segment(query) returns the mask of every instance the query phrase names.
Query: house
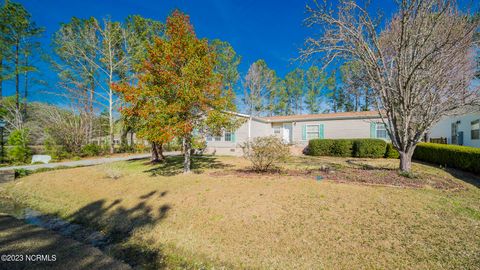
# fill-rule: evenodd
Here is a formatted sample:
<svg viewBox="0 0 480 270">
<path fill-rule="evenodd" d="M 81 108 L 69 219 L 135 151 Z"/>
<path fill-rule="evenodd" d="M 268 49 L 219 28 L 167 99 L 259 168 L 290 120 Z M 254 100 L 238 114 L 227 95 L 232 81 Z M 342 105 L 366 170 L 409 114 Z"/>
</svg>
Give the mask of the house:
<svg viewBox="0 0 480 270">
<path fill-rule="evenodd" d="M 446 139 L 446 143 L 451 144 L 463 145 L 467 146 L 476 147 L 480 147 L 480 109 L 473 112 L 446 117 L 440 121 L 430 130 L 428 135 L 431 140 L 438 140 L 439 138 Z"/>
<path fill-rule="evenodd" d="M 207 136 L 206 140 L 207 146 L 205 150 L 206 154 L 231 155 L 242 155 L 241 145 L 250 139 L 258 137 L 273 135 L 280 137 L 287 143 L 303 148 L 307 145 L 310 139 L 323 138 L 330 138 L 334 139 L 345 138 L 381 138 L 387 140 L 388 138 L 387 132 L 377 111 L 365 111 L 361 112 L 348 112 L 320 114 L 259 117 L 253 117 L 244 114 L 234 113 L 237 117 L 244 118 L 245 122 L 235 131 L 224 131 L 221 136 Z"/>
</svg>

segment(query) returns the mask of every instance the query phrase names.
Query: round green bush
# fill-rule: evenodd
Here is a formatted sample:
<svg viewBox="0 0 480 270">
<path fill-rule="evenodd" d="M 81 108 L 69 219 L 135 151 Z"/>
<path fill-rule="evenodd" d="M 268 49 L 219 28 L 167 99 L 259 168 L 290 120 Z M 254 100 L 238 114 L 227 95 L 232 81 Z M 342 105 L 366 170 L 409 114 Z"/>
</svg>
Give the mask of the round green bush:
<svg viewBox="0 0 480 270">
<path fill-rule="evenodd" d="M 353 146 L 353 156 L 357 157 L 366 158 L 383 158 L 385 154 L 386 150 L 387 144 L 384 140 L 378 139 L 358 139 L 354 141 Z"/>
<path fill-rule="evenodd" d="M 311 140 L 310 140 L 306 151 L 307 155 L 318 156 L 330 156 L 331 154 L 331 149 L 334 142 L 334 140 L 328 139 L 313 139 Z"/>
<path fill-rule="evenodd" d="M 385 158 L 398 159 L 400 155 L 399 154 L 398 149 L 397 151 L 393 145 L 394 144 L 388 143 L 386 147 Z"/>
<path fill-rule="evenodd" d="M 81 150 L 82 156 L 97 156 L 103 153 L 103 151 L 102 146 L 95 144 L 87 144 L 83 146 Z"/>
<path fill-rule="evenodd" d="M 353 154 L 352 150 L 353 148 L 353 141 L 349 139 L 335 139 L 333 143 L 331 149 L 331 155 L 334 156 L 347 157 L 351 157 Z"/>
</svg>

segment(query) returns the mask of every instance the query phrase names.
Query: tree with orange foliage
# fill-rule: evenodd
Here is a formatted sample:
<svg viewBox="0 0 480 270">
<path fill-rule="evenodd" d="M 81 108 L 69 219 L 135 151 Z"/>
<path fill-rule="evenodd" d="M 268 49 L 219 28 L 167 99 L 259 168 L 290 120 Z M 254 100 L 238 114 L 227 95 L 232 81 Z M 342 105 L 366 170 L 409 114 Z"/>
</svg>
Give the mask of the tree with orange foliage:
<svg viewBox="0 0 480 270">
<path fill-rule="evenodd" d="M 122 113 L 128 115 L 136 115 L 140 119 L 138 136 L 157 144 L 167 143 L 177 137 L 182 139 L 184 158 L 184 173 L 190 172 L 191 160 L 192 141 L 194 130 L 202 134 L 220 134 L 221 130 L 235 128 L 238 124 L 233 115 L 223 112 L 236 110 L 232 99 L 222 94 L 222 80 L 221 75 L 215 72 L 216 56 L 206 39 L 200 39 L 196 36 L 188 15 L 176 10 L 167 19 L 164 38 L 156 38 L 152 46 L 148 50 L 147 57 L 138 79 L 137 85 L 116 85 L 115 89 L 123 94 L 122 96 L 128 107 L 122 108 Z"/>
</svg>

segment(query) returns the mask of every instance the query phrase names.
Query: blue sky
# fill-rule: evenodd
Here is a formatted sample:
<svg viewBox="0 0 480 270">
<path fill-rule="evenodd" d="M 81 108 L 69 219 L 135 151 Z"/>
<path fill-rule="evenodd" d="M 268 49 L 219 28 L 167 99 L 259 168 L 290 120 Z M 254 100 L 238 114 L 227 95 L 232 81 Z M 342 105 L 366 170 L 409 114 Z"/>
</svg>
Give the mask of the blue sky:
<svg viewBox="0 0 480 270">
<path fill-rule="evenodd" d="M 100 1 L 88 0 L 76 1 L 54 0 L 19 0 L 32 15 L 34 21 L 40 26 L 45 27 L 46 32 L 41 41 L 44 47 L 49 50 L 51 36 L 59 27 L 60 23 L 70 21 L 72 16 L 83 18 L 93 16 L 99 18 L 110 15 L 113 20 L 123 21 L 128 15 L 137 14 L 164 22 L 167 17 L 176 7 L 189 14 L 198 36 L 210 39 L 216 38 L 227 41 L 232 44 L 237 53 L 241 55 L 242 59 L 239 69 L 241 74 L 245 74 L 250 64 L 259 59 L 265 59 L 268 65 L 276 71 L 279 76 L 283 76 L 300 64 L 292 60 L 298 57 L 298 52 L 310 30 L 303 26 L 303 21 L 305 17 L 305 1 L 233 1 L 211 0 L 197 1 L 175 0 L 170 1 L 158 0 L 104 0 Z M 48 82 L 49 91 L 55 91 L 56 74 L 48 70 L 48 66 L 41 65 L 43 79 Z M 49 97 L 36 87 L 31 90 L 31 100 L 48 101 L 55 101 L 55 98 Z M 13 87 L 12 83 L 6 83 L 4 88 L 6 91 L 5 95 L 13 94 Z"/>
<path fill-rule="evenodd" d="M 239 70 L 242 76 L 246 73 L 250 64 L 258 59 L 262 59 L 282 77 L 291 70 L 300 65 L 299 61 L 294 61 L 298 56 L 305 38 L 315 33 L 312 29 L 308 29 L 302 24 L 306 16 L 305 9 L 306 4 L 312 4 L 311 0 L 269 1 L 239 0 L 169 0 L 79 0 L 75 1 L 59 0 L 16 0 L 24 5 L 32 15 L 34 21 L 40 26 L 45 27 L 46 32 L 41 41 L 47 53 L 50 49 L 50 39 L 53 33 L 58 30 L 60 23 L 70 21 L 72 16 L 83 18 L 93 16 L 99 18 L 110 16 L 113 20 L 122 21 L 129 15 L 137 14 L 164 22 L 167 17 L 176 7 L 189 14 L 198 36 L 210 39 L 218 38 L 229 42 L 242 58 Z M 47 82 L 49 92 L 56 92 L 56 74 L 49 70 L 48 66 L 41 65 L 41 78 Z M 372 10 L 380 10 L 387 17 L 392 15 L 394 7 L 393 0 L 372 1 Z M 30 100 L 54 102 L 58 99 L 39 90 L 38 86 L 31 89 Z M 11 82 L 4 84 L 5 95 L 13 94 L 13 86 Z M 312 63 L 308 63 L 303 66 L 308 67 Z M 337 4 L 331 0 L 332 5 Z"/>
</svg>

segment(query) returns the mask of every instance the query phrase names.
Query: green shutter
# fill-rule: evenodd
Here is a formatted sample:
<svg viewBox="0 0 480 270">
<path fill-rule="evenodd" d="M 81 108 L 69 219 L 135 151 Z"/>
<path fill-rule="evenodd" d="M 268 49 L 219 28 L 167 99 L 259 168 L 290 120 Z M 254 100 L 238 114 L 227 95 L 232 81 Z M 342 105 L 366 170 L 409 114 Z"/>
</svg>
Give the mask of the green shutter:
<svg viewBox="0 0 480 270">
<path fill-rule="evenodd" d="M 324 124 L 320 124 L 319 127 L 319 137 L 320 139 L 324 139 Z"/>
<path fill-rule="evenodd" d="M 370 137 L 372 138 L 376 138 L 376 124 L 378 123 L 372 122 L 370 124 Z"/>
<path fill-rule="evenodd" d="M 306 126 L 304 123 L 302 126 L 302 140 L 305 141 L 307 140 L 306 131 Z"/>
<path fill-rule="evenodd" d="M 235 131 L 234 133 L 232 130 L 231 135 L 231 141 L 235 143 L 236 141 Z"/>
</svg>

